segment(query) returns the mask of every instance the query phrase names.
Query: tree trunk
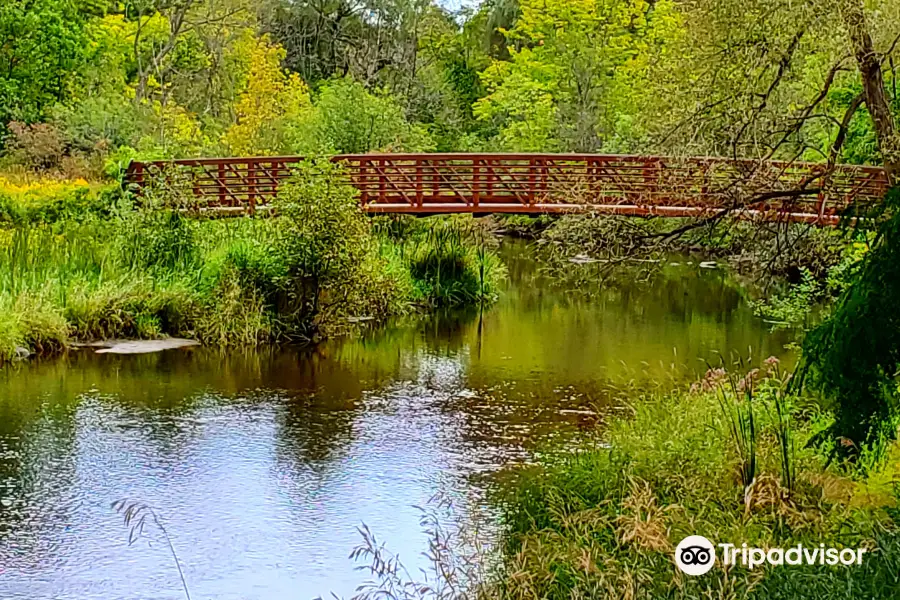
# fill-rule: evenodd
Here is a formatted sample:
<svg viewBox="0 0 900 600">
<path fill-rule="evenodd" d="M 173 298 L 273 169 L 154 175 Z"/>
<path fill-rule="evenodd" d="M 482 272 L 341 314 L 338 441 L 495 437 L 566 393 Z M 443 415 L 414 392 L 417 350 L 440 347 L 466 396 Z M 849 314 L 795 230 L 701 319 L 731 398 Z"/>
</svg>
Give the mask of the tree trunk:
<svg viewBox="0 0 900 600">
<path fill-rule="evenodd" d="M 851 45 L 857 61 L 862 81 L 866 105 L 873 121 L 878 146 L 883 158 L 884 168 L 889 180 L 892 185 L 900 183 L 900 141 L 897 136 L 896 125 L 891 114 L 882 72 L 882 58 L 876 53 L 866 19 L 862 0 L 844 0 L 842 10 L 843 19 L 848 29 Z"/>
</svg>

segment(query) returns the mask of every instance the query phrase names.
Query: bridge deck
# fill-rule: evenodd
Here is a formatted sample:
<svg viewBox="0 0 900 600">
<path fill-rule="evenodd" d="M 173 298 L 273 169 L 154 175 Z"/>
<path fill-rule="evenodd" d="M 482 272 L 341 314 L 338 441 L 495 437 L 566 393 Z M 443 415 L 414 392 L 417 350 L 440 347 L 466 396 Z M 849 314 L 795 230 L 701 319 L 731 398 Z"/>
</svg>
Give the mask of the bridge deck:
<svg viewBox="0 0 900 600">
<path fill-rule="evenodd" d="M 426 214 L 451 213 L 554 213 L 593 210 L 606 213 L 636 215 L 691 216 L 706 214 L 731 206 L 741 206 L 746 213 L 788 220 L 832 223 L 852 203 L 869 204 L 883 197 L 888 185 L 882 168 L 839 165 L 824 179 L 825 164 L 815 163 L 689 158 L 579 154 L 366 154 L 337 156 L 332 159 L 345 165 L 344 176 L 359 192 L 361 205 L 367 212 Z M 125 181 L 141 188 L 160 175 L 167 181 L 182 182 L 205 207 L 253 211 L 267 204 L 303 157 L 269 157 L 196 159 L 131 163 Z M 747 205 L 748 199 L 766 192 L 766 200 Z"/>
</svg>

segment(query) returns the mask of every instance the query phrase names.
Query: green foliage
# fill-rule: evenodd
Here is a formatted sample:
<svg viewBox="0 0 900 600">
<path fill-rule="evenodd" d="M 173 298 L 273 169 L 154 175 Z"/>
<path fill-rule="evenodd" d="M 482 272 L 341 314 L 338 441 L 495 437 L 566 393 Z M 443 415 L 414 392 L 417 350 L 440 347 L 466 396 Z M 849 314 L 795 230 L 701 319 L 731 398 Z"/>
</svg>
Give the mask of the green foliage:
<svg viewBox="0 0 900 600">
<path fill-rule="evenodd" d="M 282 227 L 279 232 L 280 251 L 286 258 L 293 276 L 327 282 L 349 272 L 359 264 L 366 250 L 363 242 L 369 233 L 368 222 L 359 207 L 358 191 L 340 178 L 340 166 L 328 160 L 304 161 L 290 181 L 281 187 L 273 206 L 281 218 Z"/>
<path fill-rule="evenodd" d="M 0 298 L 0 363 L 8 361 L 16 357 L 18 349 L 47 353 L 57 352 L 66 346 L 69 341 L 68 326 L 59 309 L 36 294 L 27 294 L 15 298 L 7 296 Z"/>
<path fill-rule="evenodd" d="M 294 148 L 301 154 L 365 153 L 371 151 L 427 151 L 433 148 L 433 144 L 423 126 L 408 123 L 397 100 L 385 92 L 371 93 L 360 83 L 349 78 L 339 78 L 325 82 L 319 91 L 314 102 L 314 109 L 306 118 L 298 120 L 293 126 Z"/>
<path fill-rule="evenodd" d="M 325 159 L 301 163 L 293 178 L 281 187 L 270 217 L 209 220 L 195 219 L 196 206 L 173 178 L 147 187 L 138 199 L 113 188 L 97 189 L 86 185 L 43 181 L 17 185 L 1 180 L 0 215 L 0 304 L 6 311 L 0 322 L 0 361 L 14 357 L 17 347 L 46 352 L 59 351 L 74 341 L 118 337 L 186 336 L 219 345 L 250 345 L 279 340 L 307 341 L 354 330 L 357 324 L 408 312 L 412 306 L 475 303 L 493 298 L 504 268 L 484 240 L 477 246 L 472 228 L 439 220 L 435 227 L 450 234 L 432 235 L 433 225 L 414 219 L 380 219 L 373 230 L 371 219 L 361 212 L 355 188 L 347 184 L 339 166 Z"/>
<path fill-rule="evenodd" d="M 503 149 L 530 151 L 596 151 L 606 146 L 621 150 L 623 142 L 634 145 L 640 136 L 630 125 L 647 98 L 649 67 L 663 52 L 669 40 L 677 35 L 680 20 L 673 3 L 663 1 L 650 3 L 643 0 L 606 2 L 587 0 L 553 2 L 522 0 L 517 4 L 521 14 L 505 36 L 514 44 L 509 61 L 496 61 L 481 74 L 489 94 L 475 103 L 475 116 L 496 132 L 496 141 Z"/>
<path fill-rule="evenodd" d="M 126 215 L 119 224 L 116 247 L 122 264 L 137 270 L 183 271 L 196 266 L 198 261 L 199 253 L 195 237 L 196 223 L 176 210 L 168 209 L 136 210 Z"/>
<path fill-rule="evenodd" d="M 150 117 L 147 112 L 126 99 L 120 94 L 108 93 L 79 99 L 76 103 L 55 105 L 51 113 L 52 121 L 60 131 L 69 150 L 84 153 L 99 152 L 106 153 L 134 143 L 144 132 L 143 128 Z"/>
<path fill-rule="evenodd" d="M 862 90 L 857 75 L 842 67 L 829 79 L 832 62 L 847 54 L 845 36 L 820 33 L 840 30 L 840 15 L 833 5 L 782 6 L 753 9 L 738 0 L 680 3 L 663 0 L 492 1 L 456 16 L 436 3 L 399 1 L 367 5 L 366 11 L 347 10 L 338 3 L 326 11 L 277 0 L 259 10 L 246 3 L 203 1 L 114 6 L 99 0 L 10 0 L 0 11 L 0 33 L 9 42 L 0 47 L 0 125 L 33 128 L 8 138 L 7 162 L 34 168 L 104 174 L 107 159 L 129 152 L 144 158 L 231 154 L 305 154 L 432 150 L 662 152 L 759 156 L 773 146 L 779 155 L 824 161 L 833 145 L 844 112 Z M 863 108 L 850 119 L 841 161 L 870 162 L 879 160 L 871 120 Z M 873 35 L 880 50 L 896 37 L 897 8 L 884 0 L 871 5 Z M 887 86 L 893 90 L 895 79 L 887 73 Z"/>
<path fill-rule="evenodd" d="M 487 249 L 483 233 L 474 230 L 458 220 L 447 219 L 433 222 L 422 236 L 415 237 L 405 250 L 410 272 L 417 294 L 424 302 L 438 306 L 451 306 L 472 304 L 491 300 L 496 294 L 499 282 L 505 277 L 505 271 L 493 253 Z"/>
<path fill-rule="evenodd" d="M 0 226 L 31 224 L 51 224 L 66 221 L 74 222 L 110 216 L 120 200 L 121 191 L 116 185 L 99 189 L 86 186 L 52 185 L 23 194 L 5 190 L 0 185 Z"/>
<path fill-rule="evenodd" d="M 815 305 L 823 297 L 823 284 L 816 280 L 809 269 L 801 267 L 801 279 L 798 283 L 791 285 L 784 294 L 779 294 L 751 303 L 757 315 L 774 323 L 778 326 L 791 325 L 797 325 L 803 322 Z"/>
<path fill-rule="evenodd" d="M 900 313 L 896 309 L 900 291 L 900 212 L 900 190 L 894 188 L 884 201 L 888 217 L 881 226 L 876 240 L 829 317 L 807 335 L 803 345 L 804 372 L 810 385 L 824 394 L 834 406 L 836 419 L 828 434 L 832 439 L 838 437 L 847 441 L 837 447 L 845 452 L 881 442 L 884 437 L 892 438 L 895 434 L 894 421 L 899 398 L 896 377 L 900 360 Z"/>
<path fill-rule="evenodd" d="M 752 377 L 739 378 L 727 373 L 728 388 L 723 384 L 719 384 L 718 397 L 726 422 L 728 432 L 739 459 L 738 469 L 741 483 L 745 491 L 749 491 L 757 476 L 757 453 L 759 441 L 757 427 L 757 420 L 755 413 L 753 387 L 754 382 Z"/>
<path fill-rule="evenodd" d="M 279 215 L 275 227 L 275 251 L 283 263 L 286 275 L 290 282 L 292 302 L 295 306 L 294 315 L 301 317 L 308 337 L 321 329 L 340 328 L 339 322 L 361 318 L 378 319 L 399 310 L 400 300 L 406 290 L 398 274 L 380 254 L 368 220 L 360 210 L 357 191 L 342 178 L 340 166 L 325 159 L 316 161 L 305 161 L 288 184 L 280 188 L 273 206 Z"/>
<path fill-rule="evenodd" d="M 31 122 L 41 119 L 53 103 L 66 97 L 67 83 L 79 66 L 86 41 L 81 20 L 69 1 L 62 0 L 7 0 L 0 5 L 0 39 L 5 40 L 0 46 L 0 125 L 15 120 Z"/>
</svg>

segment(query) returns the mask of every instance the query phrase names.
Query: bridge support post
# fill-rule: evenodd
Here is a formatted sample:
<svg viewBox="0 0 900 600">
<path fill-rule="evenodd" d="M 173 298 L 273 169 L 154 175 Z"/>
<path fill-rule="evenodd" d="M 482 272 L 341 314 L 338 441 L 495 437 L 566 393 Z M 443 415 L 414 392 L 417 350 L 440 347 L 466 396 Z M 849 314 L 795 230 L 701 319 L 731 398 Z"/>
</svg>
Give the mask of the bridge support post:
<svg viewBox="0 0 900 600">
<path fill-rule="evenodd" d="M 384 203 L 386 199 L 386 190 L 387 176 L 385 170 L 386 162 L 383 158 L 380 162 L 379 185 L 379 203 Z"/>
<path fill-rule="evenodd" d="M 440 192 L 440 180 L 439 165 L 434 163 L 430 161 L 429 163 L 431 167 L 432 171 L 432 196 L 431 201 L 434 202 L 438 201 L 439 196 Z"/>
<path fill-rule="evenodd" d="M 248 190 L 249 214 L 254 215 L 256 210 L 256 201 L 257 191 L 256 178 L 257 176 L 256 161 L 248 163 Z"/>
<path fill-rule="evenodd" d="M 226 192 L 227 192 L 225 184 L 225 167 L 224 163 L 219 163 L 217 167 L 217 176 L 218 184 L 217 193 L 218 203 L 221 207 L 225 205 Z"/>
<path fill-rule="evenodd" d="M 423 175 L 424 177 L 423 168 L 423 164 L 421 159 L 416 159 L 415 166 L 416 175 L 415 173 L 416 187 L 416 204 L 420 209 L 423 205 Z"/>
<path fill-rule="evenodd" d="M 473 203 L 475 207 L 478 207 L 480 203 L 480 165 L 481 161 L 478 159 L 473 160 Z"/>
<path fill-rule="evenodd" d="M 368 177 L 367 173 L 368 171 L 366 159 L 360 159 L 359 164 L 359 181 L 361 190 L 360 195 L 360 202 L 363 207 L 367 205 L 369 200 L 368 183 Z"/>
<path fill-rule="evenodd" d="M 536 160 L 532 157 L 529 161 L 528 191 L 527 195 L 529 206 L 535 205 L 536 193 L 536 181 L 537 177 L 536 168 Z"/>
</svg>

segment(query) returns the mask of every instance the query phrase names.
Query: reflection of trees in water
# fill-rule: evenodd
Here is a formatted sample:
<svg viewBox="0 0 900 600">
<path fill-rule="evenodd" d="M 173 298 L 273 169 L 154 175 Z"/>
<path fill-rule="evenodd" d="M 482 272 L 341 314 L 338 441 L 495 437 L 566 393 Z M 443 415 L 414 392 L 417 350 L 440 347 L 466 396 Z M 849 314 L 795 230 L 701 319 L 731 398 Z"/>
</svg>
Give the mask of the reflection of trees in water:
<svg viewBox="0 0 900 600">
<path fill-rule="evenodd" d="M 422 337 L 431 352 L 442 352 L 447 353 L 458 352 L 470 343 L 473 327 L 476 326 L 481 315 L 482 307 L 476 306 L 462 309 L 443 311 L 424 322 L 421 327 Z"/>
<path fill-rule="evenodd" d="M 343 452 L 353 441 L 353 424 L 362 407 L 363 383 L 359 375 L 349 366 L 340 362 L 325 360 L 305 360 L 297 366 L 297 379 L 303 382 L 301 391 L 293 390 L 279 407 L 277 414 L 277 457 L 280 467 L 293 474 L 290 479 L 304 480 L 310 471 L 323 475 L 344 456 Z"/>
</svg>

